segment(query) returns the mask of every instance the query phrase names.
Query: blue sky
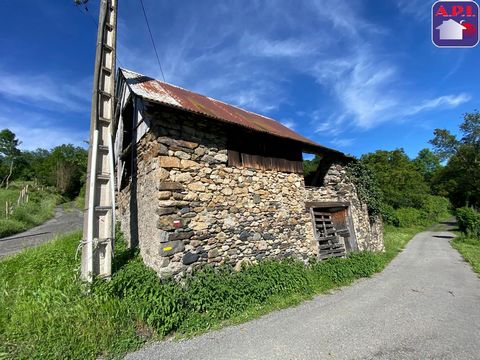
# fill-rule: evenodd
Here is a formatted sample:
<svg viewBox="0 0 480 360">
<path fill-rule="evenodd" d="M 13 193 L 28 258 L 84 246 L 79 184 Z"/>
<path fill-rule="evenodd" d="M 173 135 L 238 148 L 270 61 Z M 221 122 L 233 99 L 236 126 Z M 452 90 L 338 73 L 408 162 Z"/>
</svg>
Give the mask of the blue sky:
<svg viewBox="0 0 480 360">
<path fill-rule="evenodd" d="M 426 145 L 436 127 L 446 128 L 455 132 L 465 112 L 480 108 L 479 46 L 473 49 L 438 49 L 430 41 L 430 8 L 433 1 L 403 0 L 350 1 L 345 0 L 291 1 L 270 0 L 232 1 L 144 0 L 167 82 L 210 96 L 271 117 L 324 145 L 356 155 L 376 150 L 403 147 L 411 157 Z M 50 148 L 63 142 L 84 146 L 88 135 L 90 104 L 96 32 L 97 0 L 90 0 L 88 16 L 74 5 L 72 0 L 3 0 L 0 27 L 0 128 L 11 128 L 23 142 L 22 149 Z M 120 0 L 118 35 L 118 65 L 157 78 L 161 78 L 138 0 Z"/>
</svg>

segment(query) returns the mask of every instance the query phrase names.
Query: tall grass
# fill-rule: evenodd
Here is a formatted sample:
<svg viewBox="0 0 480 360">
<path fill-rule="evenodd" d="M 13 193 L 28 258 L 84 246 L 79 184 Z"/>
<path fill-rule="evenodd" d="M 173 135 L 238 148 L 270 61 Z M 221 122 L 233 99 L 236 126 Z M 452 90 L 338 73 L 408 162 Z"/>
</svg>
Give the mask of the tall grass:
<svg viewBox="0 0 480 360">
<path fill-rule="evenodd" d="M 8 189 L 0 189 L 0 219 L 5 219 L 6 214 L 6 210 L 5 205 L 8 200 L 9 203 L 13 203 L 18 199 L 20 192 L 19 188 L 11 187 Z"/>
<path fill-rule="evenodd" d="M 159 280 L 153 271 L 145 266 L 135 251 L 127 250 L 119 241 L 114 264 L 115 274 L 109 282 L 97 281 L 89 288 L 78 280 L 79 258 L 75 256 L 80 237 L 79 233 L 71 234 L 34 249 L 29 249 L 0 263 L 0 357 L 23 358 L 79 358 L 114 357 L 137 348 L 150 338 L 158 339 L 173 333 L 182 336 L 195 334 L 227 324 L 249 320 L 273 310 L 293 305 L 333 288 L 350 284 L 356 279 L 370 276 L 382 269 L 406 243 L 415 231 L 390 227 L 386 229 L 386 253 L 353 253 L 344 259 L 333 259 L 322 262 L 313 261 L 307 266 L 291 259 L 264 261 L 258 265 L 245 268 L 239 273 L 226 266 L 216 270 L 205 268 L 197 272 L 182 284 Z"/>
<path fill-rule="evenodd" d="M 105 350 L 118 353 L 131 349 L 137 344 L 134 318 L 129 315 L 129 310 L 121 299 L 103 294 L 87 293 L 87 288 L 80 283 L 77 277 L 79 264 L 76 254 L 76 250 L 80 237 L 80 233 L 73 233 L 40 247 L 29 249 L 0 263 L 0 347 L 0 351 L 12 358 L 56 358 L 94 358 Z"/>
<path fill-rule="evenodd" d="M 466 261 L 470 263 L 473 269 L 478 273 L 480 273 L 480 212 L 470 207 L 465 207 L 456 209 L 456 216 L 461 234 L 452 240 L 452 246 L 459 251 Z"/>
<path fill-rule="evenodd" d="M 452 242 L 452 246 L 459 251 L 466 261 L 470 263 L 474 271 L 480 274 L 480 238 L 462 235 L 456 238 Z"/>
<path fill-rule="evenodd" d="M 54 209 L 57 204 L 61 202 L 62 198 L 57 194 L 49 190 L 38 191 L 31 191 L 29 194 L 29 202 L 21 205 L 15 208 L 12 215 L 7 220 L 5 217 L 5 210 L 4 208 L 0 218 L 0 238 L 18 233 L 40 224 L 51 218 L 54 214 Z M 16 202 L 20 189 L 12 188 L 8 190 L 4 189 L 0 189 L 0 205 L 4 204 L 7 199 L 12 202 Z"/>
</svg>

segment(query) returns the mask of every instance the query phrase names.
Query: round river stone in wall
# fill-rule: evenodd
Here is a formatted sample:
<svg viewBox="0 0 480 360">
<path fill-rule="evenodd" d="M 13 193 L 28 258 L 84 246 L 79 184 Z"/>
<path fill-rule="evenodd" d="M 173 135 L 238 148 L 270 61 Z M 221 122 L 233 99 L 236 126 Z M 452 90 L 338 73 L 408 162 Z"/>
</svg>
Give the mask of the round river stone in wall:
<svg viewBox="0 0 480 360">
<path fill-rule="evenodd" d="M 185 265 L 189 265 L 195 262 L 199 259 L 199 255 L 195 253 L 194 253 L 189 252 L 185 253 L 182 259 L 183 264 Z"/>
</svg>

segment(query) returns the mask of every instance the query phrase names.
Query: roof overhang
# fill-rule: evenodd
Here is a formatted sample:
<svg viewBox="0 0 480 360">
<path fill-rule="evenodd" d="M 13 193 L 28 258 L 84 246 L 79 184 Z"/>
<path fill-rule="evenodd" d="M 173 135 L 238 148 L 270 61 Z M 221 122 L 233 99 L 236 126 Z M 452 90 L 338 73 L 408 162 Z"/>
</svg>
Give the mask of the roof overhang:
<svg viewBox="0 0 480 360">
<path fill-rule="evenodd" d="M 272 119 L 222 102 L 155 79 L 124 69 L 119 69 L 117 86 L 120 88 L 126 85 L 132 93 L 151 103 L 203 116 L 213 120 L 241 127 L 262 133 L 285 139 L 291 140 L 297 143 L 301 146 L 303 152 L 320 155 L 326 155 L 353 161 L 353 158 L 340 151 L 323 146 L 303 136 Z"/>
</svg>

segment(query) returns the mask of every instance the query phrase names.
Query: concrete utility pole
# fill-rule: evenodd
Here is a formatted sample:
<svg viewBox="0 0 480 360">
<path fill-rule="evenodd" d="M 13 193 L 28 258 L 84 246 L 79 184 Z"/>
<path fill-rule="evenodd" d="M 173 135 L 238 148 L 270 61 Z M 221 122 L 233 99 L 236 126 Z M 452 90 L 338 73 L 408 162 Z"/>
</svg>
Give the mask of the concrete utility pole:
<svg viewBox="0 0 480 360">
<path fill-rule="evenodd" d="M 114 164 L 112 136 L 112 125 L 114 117 L 115 66 L 116 60 L 117 0 L 101 0 L 100 6 L 94 76 L 90 131 L 90 143 L 88 155 L 88 162 L 84 219 L 82 247 L 81 275 L 84 280 L 91 282 L 95 275 L 106 278 L 111 276 L 114 237 L 115 215 Z"/>
</svg>

